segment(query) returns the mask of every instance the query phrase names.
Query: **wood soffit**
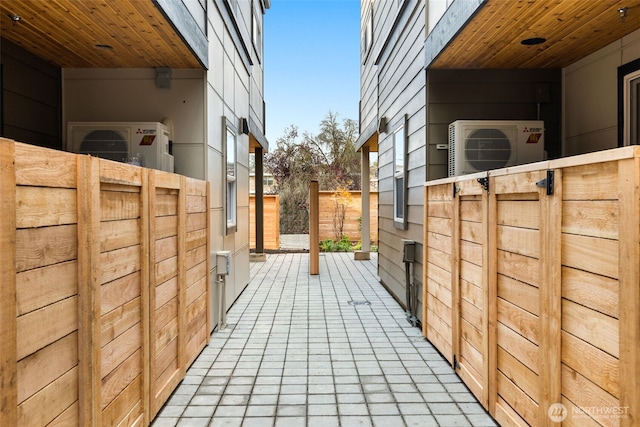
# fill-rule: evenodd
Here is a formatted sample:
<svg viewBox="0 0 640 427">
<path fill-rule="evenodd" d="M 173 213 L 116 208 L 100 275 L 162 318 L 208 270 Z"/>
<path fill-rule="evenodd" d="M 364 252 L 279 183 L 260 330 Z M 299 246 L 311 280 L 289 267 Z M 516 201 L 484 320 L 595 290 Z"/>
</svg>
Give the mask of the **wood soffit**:
<svg viewBox="0 0 640 427">
<path fill-rule="evenodd" d="M 487 0 L 467 24 L 431 64 L 429 68 L 563 68 L 640 28 L 640 0 Z M 525 46 L 520 41 L 534 37 L 544 37 L 547 41 L 539 45 Z M 626 17 L 621 17 L 621 8 L 626 8 Z"/>
<path fill-rule="evenodd" d="M 0 35 L 46 61 L 63 68 L 145 68 L 160 67 L 201 69 L 202 65 L 152 0 L 49 0 L 45 1 L 23 0 L 1 0 L 0 5 Z M 95 47 L 97 45 L 108 45 L 113 49 Z M 20 16 L 19 21 L 13 21 L 12 16 Z"/>
</svg>

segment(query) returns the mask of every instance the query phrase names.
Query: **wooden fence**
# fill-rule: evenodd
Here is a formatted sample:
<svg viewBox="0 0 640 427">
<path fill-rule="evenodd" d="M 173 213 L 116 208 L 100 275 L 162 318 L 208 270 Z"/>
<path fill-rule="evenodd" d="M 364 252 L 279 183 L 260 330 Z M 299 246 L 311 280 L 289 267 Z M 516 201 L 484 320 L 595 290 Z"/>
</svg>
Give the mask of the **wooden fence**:
<svg viewBox="0 0 640 427">
<path fill-rule="evenodd" d="M 263 239 L 264 249 L 275 250 L 280 249 L 280 231 L 279 222 L 280 216 L 279 195 L 264 195 L 264 215 L 263 222 L 264 226 L 263 233 Z M 250 197 L 250 248 L 256 248 L 255 223 L 255 195 L 251 194 Z"/>
<path fill-rule="evenodd" d="M 176 175 L 85 156 L 50 150 L 0 139 L 0 278 L 0 426 L 78 425 L 89 426 L 133 425 L 144 426 L 149 424 L 208 341 L 209 257 L 208 183 Z"/>
<path fill-rule="evenodd" d="M 280 217 L 279 200 L 279 195 L 264 195 L 264 249 L 275 250 L 280 249 L 279 221 Z M 334 214 L 336 210 L 334 192 L 326 191 L 320 191 L 319 196 L 319 240 L 335 239 L 334 222 Z M 361 234 L 359 217 L 361 217 L 361 191 L 350 191 L 351 199 L 346 205 L 346 212 L 343 233 L 353 240 L 358 240 Z M 370 195 L 370 241 L 374 244 L 378 244 L 378 193 L 373 191 Z M 254 195 L 250 195 L 250 247 L 255 249 L 255 218 Z"/>
<path fill-rule="evenodd" d="M 343 234 L 356 241 L 360 239 L 361 235 L 361 220 L 362 212 L 361 191 L 349 191 L 350 197 L 346 201 L 337 200 L 333 191 L 321 191 L 319 194 L 319 240 L 332 239 L 336 239 L 334 222 L 337 212 L 336 202 L 339 204 L 344 203 L 345 207 L 345 219 L 344 223 Z M 378 192 L 370 192 L 370 241 L 377 245 L 378 239 Z"/>
<path fill-rule="evenodd" d="M 640 146 L 613 150 L 484 173 L 429 182 L 425 185 L 423 333 L 452 364 L 460 377 L 499 423 L 504 426 L 549 425 L 594 426 L 640 425 L 640 158 Z"/>
</svg>

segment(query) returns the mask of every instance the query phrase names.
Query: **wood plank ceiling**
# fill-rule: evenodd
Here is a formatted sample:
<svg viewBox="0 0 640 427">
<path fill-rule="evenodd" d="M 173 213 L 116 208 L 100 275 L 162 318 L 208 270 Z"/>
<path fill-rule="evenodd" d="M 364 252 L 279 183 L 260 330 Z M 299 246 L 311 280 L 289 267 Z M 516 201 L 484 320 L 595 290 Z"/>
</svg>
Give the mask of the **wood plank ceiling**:
<svg viewBox="0 0 640 427">
<path fill-rule="evenodd" d="M 198 60 L 160 11 L 151 0 L 1 0 L 0 5 L 0 35 L 52 64 L 65 68 L 144 68 L 164 66 L 174 68 L 203 68 Z"/>
<path fill-rule="evenodd" d="M 488 0 L 455 38 L 431 64 L 429 68 L 562 68 L 600 49 L 640 28 L 640 0 Z M 547 42 L 531 46 L 521 44 L 522 40 L 535 37 L 544 38 Z M 624 9 L 624 17 L 618 9 Z"/>
</svg>

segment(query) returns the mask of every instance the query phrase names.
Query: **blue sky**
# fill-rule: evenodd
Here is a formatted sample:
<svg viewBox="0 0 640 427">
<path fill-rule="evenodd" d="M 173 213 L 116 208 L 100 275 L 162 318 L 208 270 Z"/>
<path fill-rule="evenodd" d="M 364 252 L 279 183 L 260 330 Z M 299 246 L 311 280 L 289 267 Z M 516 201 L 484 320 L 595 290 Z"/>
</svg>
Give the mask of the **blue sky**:
<svg viewBox="0 0 640 427">
<path fill-rule="evenodd" d="M 274 148 L 276 140 L 284 135 L 284 129 L 292 125 L 297 126 L 300 133 L 308 132 L 317 136 L 319 125 L 329 112 L 337 113 L 340 124 L 345 117 L 358 121 L 359 83 L 359 46 L 360 0 L 272 0 L 264 18 L 264 66 L 266 114 L 266 137 Z"/>
</svg>

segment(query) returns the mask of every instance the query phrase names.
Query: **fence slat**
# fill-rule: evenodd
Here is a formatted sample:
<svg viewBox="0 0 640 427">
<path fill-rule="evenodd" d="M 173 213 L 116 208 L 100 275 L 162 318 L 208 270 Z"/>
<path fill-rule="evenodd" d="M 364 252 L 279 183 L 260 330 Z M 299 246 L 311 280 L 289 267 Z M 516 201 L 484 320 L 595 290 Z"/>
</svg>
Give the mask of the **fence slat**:
<svg viewBox="0 0 640 427">
<path fill-rule="evenodd" d="M 88 426 L 98 424 L 100 419 L 100 327 L 99 323 L 100 313 L 100 297 L 99 286 L 100 258 L 99 233 L 100 221 L 100 202 L 99 159 L 88 156 L 78 156 L 77 161 L 77 171 L 79 185 L 77 189 L 78 225 L 78 317 L 79 343 L 78 349 L 79 363 L 79 424 Z"/>
<path fill-rule="evenodd" d="M 0 425 L 17 425 L 17 373 L 16 318 L 17 314 L 16 301 L 16 193 L 15 147 L 12 142 L 2 139 L 0 143 L 0 251 L 0 307 L 0 396 Z"/>
<path fill-rule="evenodd" d="M 541 264 L 540 271 L 541 282 L 540 293 L 540 353 L 541 361 L 539 411 L 539 418 L 545 425 L 554 425 L 547 413 L 551 405 L 561 403 L 562 395 L 561 371 L 562 359 L 561 332 L 562 298 L 561 256 L 562 250 L 562 170 L 557 170 L 554 177 L 555 185 L 553 196 L 547 196 L 544 189 L 540 189 L 540 228 L 541 232 L 540 253 Z"/>
<path fill-rule="evenodd" d="M 618 172 L 618 193 L 620 206 L 619 211 L 621 227 L 619 231 L 620 240 L 619 271 L 620 312 L 619 323 L 620 338 L 619 342 L 620 372 L 620 407 L 625 409 L 625 417 L 621 419 L 621 426 L 634 426 L 640 424 L 640 355 L 640 226 L 638 220 L 640 216 L 640 158 L 619 161 Z"/>
</svg>

